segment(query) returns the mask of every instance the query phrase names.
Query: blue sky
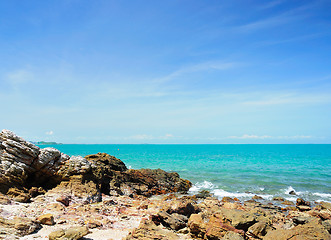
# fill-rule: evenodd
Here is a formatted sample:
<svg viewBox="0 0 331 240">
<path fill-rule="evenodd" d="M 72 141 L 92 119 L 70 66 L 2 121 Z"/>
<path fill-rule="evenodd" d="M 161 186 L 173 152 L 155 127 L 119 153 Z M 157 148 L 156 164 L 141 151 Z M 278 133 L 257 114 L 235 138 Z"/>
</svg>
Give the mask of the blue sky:
<svg viewBox="0 0 331 240">
<path fill-rule="evenodd" d="M 0 128 L 9 129 L 30 140 L 43 140 L 67 143 L 331 143 L 331 2 L 322 0 L 308 1 L 287 1 L 283 0 L 267 1 L 236 0 L 212 1 L 201 0 L 155 1 L 78 1 L 74 0 L 56 1 L 13 1 L 0 1 L 0 97 L 1 107 Z"/>
</svg>

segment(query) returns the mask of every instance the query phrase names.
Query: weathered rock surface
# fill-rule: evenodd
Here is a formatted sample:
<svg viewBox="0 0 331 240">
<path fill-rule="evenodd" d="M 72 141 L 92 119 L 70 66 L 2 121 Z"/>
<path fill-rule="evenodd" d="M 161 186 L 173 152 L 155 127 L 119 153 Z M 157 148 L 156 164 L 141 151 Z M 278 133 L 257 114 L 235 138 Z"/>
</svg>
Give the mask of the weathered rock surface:
<svg viewBox="0 0 331 240">
<path fill-rule="evenodd" d="M 55 231 L 49 234 L 49 240 L 75 240 L 79 239 L 83 237 L 89 233 L 89 229 L 85 226 L 81 226 L 83 227 L 76 227 L 70 228 L 66 230 L 60 229 L 62 230 Z"/>
<path fill-rule="evenodd" d="M 36 231 L 41 228 L 40 224 L 28 218 L 16 217 L 12 219 L 6 219 L 2 217 L 0 217 L 0 239 L 5 239 L 10 238 L 11 235 L 12 237 L 19 236 L 24 236 L 32 233 Z"/>
</svg>

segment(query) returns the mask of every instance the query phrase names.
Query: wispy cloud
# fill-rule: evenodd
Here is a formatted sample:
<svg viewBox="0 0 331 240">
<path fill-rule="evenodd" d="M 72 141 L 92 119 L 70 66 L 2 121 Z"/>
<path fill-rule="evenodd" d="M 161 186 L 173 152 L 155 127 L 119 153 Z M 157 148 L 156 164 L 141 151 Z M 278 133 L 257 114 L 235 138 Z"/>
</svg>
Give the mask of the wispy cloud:
<svg viewBox="0 0 331 240">
<path fill-rule="evenodd" d="M 309 139 L 314 137 L 312 136 L 299 135 L 293 136 L 278 136 L 260 135 L 253 135 L 245 134 L 241 136 L 229 136 L 226 138 L 231 139 L 265 139 L 289 139 L 287 140 L 296 139 Z"/>
<path fill-rule="evenodd" d="M 167 133 L 167 134 L 160 136 L 156 136 L 145 134 L 140 134 L 127 137 L 124 137 L 125 140 L 165 140 L 174 138 L 175 136 L 172 134 Z"/>
<path fill-rule="evenodd" d="M 208 61 L 210 62 L 206 62 L 180 68 L 173 72 L 165 76 L 155 79 L 156 82 L 160 83 L 170 81 L 186 74 L 197 72 L 212 70 L 218 70 L 220 71 L 230 69 L 239 66 L 239 63 L 233 62 L 212 61 Z"/>
</svg>

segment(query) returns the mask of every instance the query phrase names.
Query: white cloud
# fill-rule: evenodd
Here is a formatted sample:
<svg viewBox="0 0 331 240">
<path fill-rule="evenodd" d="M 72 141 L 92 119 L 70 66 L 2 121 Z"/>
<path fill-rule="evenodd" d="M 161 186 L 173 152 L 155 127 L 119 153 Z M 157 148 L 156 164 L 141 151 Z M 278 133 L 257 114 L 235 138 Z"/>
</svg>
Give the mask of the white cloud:
<svg viewBox="0 0 331 240">
<path fill-rule="evenodd" d="M 47 132 L 46 131 L 46 135 L 53 135 L 54 133 L 52 130 Z"/>
</svg>

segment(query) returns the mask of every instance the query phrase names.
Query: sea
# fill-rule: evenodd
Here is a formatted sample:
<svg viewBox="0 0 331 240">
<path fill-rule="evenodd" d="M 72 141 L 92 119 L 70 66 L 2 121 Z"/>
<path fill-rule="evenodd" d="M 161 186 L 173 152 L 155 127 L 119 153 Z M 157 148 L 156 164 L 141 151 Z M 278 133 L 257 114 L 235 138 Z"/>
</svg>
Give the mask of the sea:
<svg viewBox="0 0 331 240">
<path fill-rule="evenodd" d="M 309 201 L 324 201 L 331 202 L 331 144 L 222 144 L 103 144 L 62 144 L 60 145 L 38 145 L 42 148 L 53 147 L 71 156 L 83 156 L 100 152 L 105 152 L 122 160 L 128 168 L 136 169 L 147 168 L 155 169 L 159 168 L 166 171 L 179 173 L 182 178 L 190 180 L 193 184 L 188 194 L 195 194 L 202 190 L 208 190 L 220 199 L 225 196 L 234 197 L 244 200 L 251 199 L 255 194 L 271 201 L 274 196 L 282 197 L 293 202 L 299 197 Z M 290 191 L 294 191 L 297 195 L 291 195 Z"/>
</svg>

